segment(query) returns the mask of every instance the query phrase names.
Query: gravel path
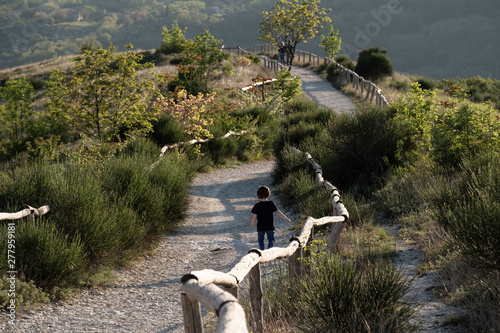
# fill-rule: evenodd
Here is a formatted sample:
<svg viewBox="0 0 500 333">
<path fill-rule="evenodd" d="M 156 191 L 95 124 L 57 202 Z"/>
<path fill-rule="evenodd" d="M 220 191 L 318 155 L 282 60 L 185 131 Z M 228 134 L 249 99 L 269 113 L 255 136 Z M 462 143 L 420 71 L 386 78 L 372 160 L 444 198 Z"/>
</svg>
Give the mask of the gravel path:
<svg viewBox="0 0 500 333">
<path fill-rule="evenodd" d="M 292 73 L 301 77 L 302 85 L 302 90 L 313 100 L 319 104 L 327 108 L 331 108 L 333 111 L 338 113 L 343 112 L 353 112 L 356 108 L 356 107 L 352 100 L 340 91 L 333 87 L 331 83 L 315 73 L 310 69 L 298 66 L 292 66 Z"/>
<path fill-rule="evenodd" d="M 133 268 L 116 272 L 117 277 L 114 287 L 86 289 L 66 302 L 48 304 L 40 311 L 28 311 L 18 315 L 15 328 L 1 320 L 0 331 L 11 332 L 183 332 L 183 325 L 180 298 L 180 278 L 191 271 L 208 268 L 227 272 L 250 249 L 257 246 L 256 230 L 250 227 L 251 215 L 250 210 L 257 201 L 255 193 L 259 185 L 270 185 L 271 181 L 270 174 L 274 165 L 273 160 L 250 164 L 245 164 L 232 168 L 220 169 L 208 174 L 201 174 L 194 180 L 191 189 L 189 216 L 186 222 L 179 227 L 177 234 L 164 237 L 154 255 L 137 263 Z M 277 217 L 276 246 L 288 246 L 290 232 L 285 222 Z M 276 200 L 272 195 L 270 200 Z M 284 213 L 290 215 L 280 207 Z"/>
</svg>

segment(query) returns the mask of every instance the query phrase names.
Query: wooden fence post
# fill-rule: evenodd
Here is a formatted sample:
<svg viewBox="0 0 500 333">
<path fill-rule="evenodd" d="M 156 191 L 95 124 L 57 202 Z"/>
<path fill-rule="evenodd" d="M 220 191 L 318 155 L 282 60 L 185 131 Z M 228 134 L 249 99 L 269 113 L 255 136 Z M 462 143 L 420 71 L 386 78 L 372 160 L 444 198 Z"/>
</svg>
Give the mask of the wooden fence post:
<svg viewBox="0 0 500 333">
<path fill-rule="evenodd" d="M 300 278 L 301 276 L 301 269 L 303 254 L 303 249 L 300 245 L 297 249 L 294 253 L 294 254 L 289 257 L 288 256 L 289 269 L 290 277 L 292 280 L 296 278 Z"/>
<path fill-rule="evenodd" d="M 238 299 L 238 287 L 228 288 L 230 287 L 222 287 L 223 290 L 228 292 L 236 298 Z"/>
<path fill-rule="evenodd" d="M 263 324 L 263 311 L 262 296 L 263 294 L 261 280 L 261 275 L 260 262 L 258 264 L 252 267 L 249 273 L 249 288 L 251 313 L 252 315 L 254 329 L 253 332 L 258 333 L 264 333 Z"/>
<path fill-rule="evenodd" d="M 204 331 L 203 327 L 201 311 L 199 302 L 192 302 L 189 298 L 185 293 L 181 293 L 182 308 L 183 312 L 184 326 L 184 332 L 189 333 L 203 333 Z"/>
<path fill-rule="evenodd" d="M 327 242 L 327 248 L 330 253 L 332 253 L 336 250 L 340 236 L 341 232 L 342 231 L 344 227 L 344 223 L 342 222 L 338 222 L 333 224 L 331 232 L 329 238 Z"/>
</svg>

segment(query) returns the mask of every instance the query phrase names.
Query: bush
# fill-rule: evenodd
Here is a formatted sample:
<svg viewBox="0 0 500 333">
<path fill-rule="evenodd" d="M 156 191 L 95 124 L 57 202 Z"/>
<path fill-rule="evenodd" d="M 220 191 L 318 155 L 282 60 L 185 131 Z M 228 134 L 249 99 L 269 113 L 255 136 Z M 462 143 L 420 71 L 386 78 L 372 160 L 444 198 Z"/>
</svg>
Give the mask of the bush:
<svg viewBox="0 0 500 333">
<path fill-rule="evenodd" d="M 245 54 L 245 57 L 251 61 L 251 63 L 258 65 L 260 65 L 262 60 L 260 56 L 249 54 Z"/>
<path fill-rule="evenodd" d="M 335 60 L 336 62 L 341 65 L 348 69 L 353 70 L 355 69 L 355 65 L 353 61 L 346 55 L 340 55 L 335 58 Z"/>
<path fill-rule="evenodd" d="M 447 166 L 456 166 L 465 157 L 469 157 L 482 152 L 493 151 L 497 151 L 500 147 L 500 142 L 498 139 L 498 133 L 500 133 L 500 124 L 498 121 L 498 112 L 493 109 L 490 104 L 478 105 L 467 101 L 456 107 L 449 109 L 445 109 L 442 114 L 438 116 L 434 127 L 432 131 L 433 157 L 441 164 Z"/>
<path fill-rule="evenodd" d="M 46 291 L 50 290 L 55 286 L 65 286 L 77 284 L 80 275 L 87 265 L 87 257 L 82 243 L 79 237 L 72 237 L 57 229 L 54 223 L 49 219 L 44 221 L 37 219 L 37 221 L 25 221 L 17 222 L 16 231 L 16 267 L 19 275 L 28 281 L 36 281 L 38 286 L 43 287 Z M 7 270 L 7 254 L 2 257 L 2 269 Z M 1 243 L 5 245 L 7 232 L 4 232 L 2 238 Z"/>
<path fill-rule="evenodd" d="M 163 26 L 162 37 L 162 42 L 160 46 L 157 51 L 164 54 L 181 53 L 185 51 L 190 41 L 186 39 L 184 35 L 187 29 L 188 28 L 181 29 L 178 25 L 178 21 L 175 20 L 172 25 L 171 30 Z"/>
<path fill-rule="evenodd" d="M 92 279 L 92 274 L 106 268 L 124 264 L 144 250 L 154 246 L 155 241 L 184 217 L 188 204 L 188 189 L 194 173 L 193 167 L 182 155 L 166 154 L 154 168 L 149 168 L 158 157 L 151 143 L 137 140 L 128 145 L 122 156 L 111 158 L 104 162 L 81 164 L 36 163 L 0 174 L 5 181 L 0 182 L 0 202 L 4 203 L 0 211 L 16 211 L 26 202 L 35 207 L 49 205 L 51 210 L 42 221 L 30 222 L 18 222 L 16 233 L 16 262 L 19 271 L 26 281 L 32 280 L 46 291 L 63 286 L 76 286 Z M 7 269 L 6 246 L 1 246 L 0 268 Z M 7 229 L 0 236 L 0 244 L 6 244 Z M 54 292 L 56 296 L 62 293 Z"/>
<path fill-rule="evenodd" d="M 370 332 L 403 331 L 404 326 L 410 315 L 410 310 L 401 303 L 400 299 L 405 293 L 408 288 L 408 283 L 400 273 L 386 265 L 374 264 L 366 266 L 360 264 L 355 261 L 344 261 L 337 256 L 321 254 L 311 259 L 311 275 L 306 279 L 301 280 L 298 289 L 299 300 L 297 306 L 300 313 L 297 317 L 307 331 L 316 332 Z"/>
<path fill-rule="evenodd" d="M 34 281 L 25 282 L 15 277 L 16 293 L 16 304 L 18 305 L 22 304 L 23 306 L 47 303 L 51 300 L 49 294 L 45 292 L 40 288 L 35 285 Z M 9 292 L 10 286 L 10 282 L 11 281 L 7 280 L 8 275 L 3 275 L 0 279 L 0 306 L 4 306 L 4 309 L 9 305 L 10 301 Z"/>
<path fill-rule="evenodd" d="M 393 71 L 391 62 L 387 55 L 386 56 L 387 51 L 376 47 L 372 47 L 370 48 L 364 49 L 359 52 L 358 57 L 357 63 L 355 67 L 355 72 L 359 75 L 370 80 L 374 80 L 375 81 L 385 76 L 391 75 Z"/>
<path fill-rule="evenodd" d="M 500 165 L 500 154 L 495 152 L 481 154 L 471 159 L 464 160 L 460 167 L 461 171 L 456 181 L 451 182 L 436 194 L 432 204 L 434 208 L 437 221 L 445 227 L 449 229 L 455 240 L 454 244 L 459 251 L 470 264 L 475 267 L 488 267 L 500 270 L 500 169 L 496 166 Z"/>
<path fill-rule="evenodd" d="M 172 116 L 168 115 L 161 115 L 153 124 L 153 131 L 149 134 L 149 138 L 155 143 L 160 146 L 187 141 L 190 139 L 184 132 L 182 124 L 175 120 Z"/>
<path fill-rule="evenodd" d="M 340 188 L 345 190 L 357 185 L 361 185 L 359 189 L 363 193 L 370 193 L 370 188 L 378 183 L 378 179 L 383 176 L 392 165 L 397 165 L 396 154 L 399 141 L 405 140 L 404 133 L 393 121 L 389 110 L 375 107 L 358 110 L 354 117 L 346 114 L 342 114 L 329 123 L 327 127 L 331 144 L 327 146 L 318 148 L 319 152 L 309 151 L 312 155 L 320 161 L 324 171 L 324 177 Z"/>
<path fill-rule="evenodd" d="M 329 193 L 323 188 L 319 188 L 313 173 L 308 170 L 301 170 L 294 173 L 290 173 L 277 188 L 280 199 L 286 206 L 293 206 L 296 211 L 302 216 L 309 216 L 317 218 L 330 215 L 332 211 L 332 206 Z M 305 160 L 301 167 L 306 168 Z M 291 152 L 297 155 L 297 153 Z"/>
<path fill-rule="evenodd" d="M 436 86 L 436 85 L 435 81 L 430 78 L 422 77 L 417 77 L 414 81 L 418 83 L 420 85 L 421 89 L 428 90 L 433 90 Z"/>
</svg>

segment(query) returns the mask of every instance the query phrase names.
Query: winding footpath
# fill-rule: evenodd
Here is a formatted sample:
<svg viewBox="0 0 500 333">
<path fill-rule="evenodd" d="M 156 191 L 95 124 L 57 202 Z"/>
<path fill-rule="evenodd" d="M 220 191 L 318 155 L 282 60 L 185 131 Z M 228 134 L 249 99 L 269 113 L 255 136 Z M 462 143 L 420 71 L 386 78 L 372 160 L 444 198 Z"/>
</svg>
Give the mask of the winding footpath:
<svg viewBox="0 0 500 333">
<path fill-rule="evenodd" d="M 257 163 L 245 164 L 232 168 L 220 169 L 208 174 L 200 174 L 194 181 L 191 188 L 189 214 L 186 222 L 179 227 L 176 234 L 165 236 L 154 255 L 138 262 L 133 268 L 116 271 L 117 278 L 113 287 L 85 289 L 66 302 L 49 304 L 42 309 L 24 312 L 18 315 L 15 327 L 9 326 L 4 320 L 0 325 L 1 332 L 183 332 L 183 325 L 180 295 L 180 278 L 191 271 L 208 268 L 227 272 L 252 248 L 257 247 L 256 228 L 250 228 L 252 206 L 257 202 L 256 191 L 259 185 L 270 185 L 271 181 L 270 175 L 274 165 L 273 160 Z M 286 223 L 277 219 L 276 246 L 287 246 L 291 233 L 287 228 Z"/>
<path fill-rule="evenodd" d="M 274 165 L 274 161 L 266 161 L 217 170 L 211 173 L 198 175 L 191 186 L 189 211 L 187 220 L 179 226 L 176 234 L 165 236 L 153 255 L 137 262 L 132 267 L 114 272 L 117 277 L 113 287 L 84 289 L 67 301 L 48 304 L 41 309 L 25 311 L 18 314 L 15 326 L 8 325 L 6 315 L 0 321 L 0 332 L 155 332 L 174 333 L 183 332 L 183 324 L 180 297 L 180 278 L 191 271 L 208 268 L 226 272 L 250 249 L 257 246 L 256 231 L 250 227 L 251 207 L 257 202 L 255 195 L 258 186 L 271 184 L 271 175 Z M 394 228 L 391 232 L 398 244 L 397 250 L 401 253 L 395 263 L 404 270 L 406 276 L 413 281 L 412 287 L 404 299 L 415 306 L 416 315 L 412 321 L 418 332 L 459 332 L 459 330 L 441 327 L 447 315 L 456 313 L 456 309 L 450 308 L 436 300 L 431 289 L 436 283 L 432 272 L 416 278 L 418 261 L 418 249 L 403 242 Z M 302 88 L 312 99 L 335 112 L 352 112 L 356 109 L 352 101 L 311 71 L 300 67 L 293 67 L 291 71 L 301 76 L 303 83 Z M 293 232 L 287 229 L 285 222 L 277 218 L 276 246 L 287 246 Z M 277 201 L 279 208 L 294 221 L 293 215 L 282 208 Z"/>
<path fill-rule="evenodd" d="M 307 96 L 324 107 L 329 108 L 338 113 L 343 112 L 348 112 L 352 113 L 356 108 L 356 107 L 352 100 L 340 91 L 332 86 L 330 82 L 324 79 L 315 73 L 310 69 L 298 66 L 292 66 L 292 73 L 301 77 L 302 85 L 302 89 Z"/>
</svg>

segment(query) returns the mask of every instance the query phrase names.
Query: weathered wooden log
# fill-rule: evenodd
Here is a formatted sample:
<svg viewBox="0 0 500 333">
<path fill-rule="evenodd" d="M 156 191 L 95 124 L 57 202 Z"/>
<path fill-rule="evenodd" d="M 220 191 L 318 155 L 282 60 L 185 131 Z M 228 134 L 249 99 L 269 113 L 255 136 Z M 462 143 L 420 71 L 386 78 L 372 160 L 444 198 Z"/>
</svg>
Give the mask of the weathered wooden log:
<svg viewBox="0 0 500 333">
<path fill-rule="evenodd" d="M 184 325 L 184 332 L 189 333 L 202 333 L 204 332 L 202 319 L 200 306 L 199 302 L 195 301 L 191 301 L 188 296 L 184 293 L 182 293 L 181 297 Z"/>
<path fill-rule="evenodd" d="M 340 222 L 338 223 L 334 223 L 328 240 L 327 243 L 327 248 L 329 252 L 333 252 L 337 249 L 338 241 L 340 237 L 341 231 L 342 231 L 344 227 L 344 223 Z"/>
<path fill-rule="evenodd" d="M 294 253 L 292 255 L 288 257 L 289 271 L 290 278 L 293 280 L 294 279 L 300 278 L 302 276 L 302 272 L 301 268 L 303 255 L 303 247 L 298 247 Z"/>
<path fill-rule="evenodd" d="M 193 278 L 183 282 L 183 291 L 191 301 L 197 301 L 204 305 L 209 310 L 215 313 L 219 316 L 219 324 L 217 327 L 217 332 L 231 333 L 238 332 L 248 332 L 245 315 L 243 309 L 234 296 L 211 283 L 205 284 L 199 282 Z"/>
<path fill-rule="evenodd" d="M 343 222 L 346 222 L 346 220 L 344 216 L 326 216 L 319 219 L 312 219 L 313 221 L 313 226 L 321 226 L 327 224 Z"/>
<path fill-rule="evenodd" d="M 249 276 L 249 284 L 250 306 L 252 316 L 254 332 L 259 333 L 264 333 L 263 322 L 263 311 L 262 296 L 263 294 L 261 280 L 261 273 L 260 264 L 256 264 L 250 271 Z"/>
<path fill-rule="evenodd" d="M 237 287 L 238 283 L 237 279 L 235 276 L 225 273 L 209 269 L 206 269 L 198 271 L 193 271 L 185 275 L 181 279 L 181 283 L 190 279 L 196 279 L 200 283 L 206 284 L 209 283 L 213 283 L 228 288 L 232 288 Z"/>
<path fill-rule="evenodd" d="M 239 262 L 232 268 L 228 274 L 235 277 L 238 284 L 242 281 L 252 268 L 260 262 L 261 258 L 261 251 L 256 249 L 252 249 L 248 254 L 241 258 Z"/>
<path fill-rule="evenodd" d="M 262 256 L 260 262 L 263 263 L 272 261 L 276 259 L 282 258 L 286 258 L 292 255 L 300 245 L 299 241 L 291 241 L 287 248 L 275 247 L 262 251 Z"/>
<path fill-rule="evenodd" d="M 5 220 L 17 220 L 31 215 L 34 216 L 41 216 L 49 212 L 51 208 L 47 205 L 42 206 L 37 209 L 28 205 L 27 206 L 29 207 L 18 212 L 12 213 L 0 213 L 0 221 Z"/>
</svg>

